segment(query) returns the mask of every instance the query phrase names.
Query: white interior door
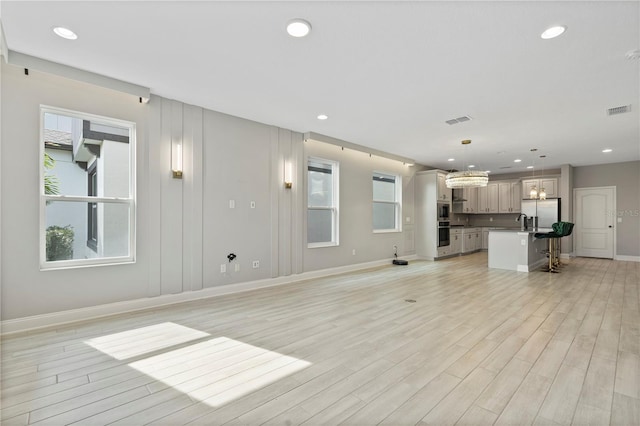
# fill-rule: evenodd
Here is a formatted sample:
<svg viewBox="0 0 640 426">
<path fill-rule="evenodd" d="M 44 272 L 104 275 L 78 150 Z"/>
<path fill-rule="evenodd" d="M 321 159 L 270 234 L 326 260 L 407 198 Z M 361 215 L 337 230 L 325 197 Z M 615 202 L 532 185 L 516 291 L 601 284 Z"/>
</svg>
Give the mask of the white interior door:
<svg viewBox="0 0 640 426">
<path fill-rule="evenodd" d="M 606 187 L 604 188 L 582 188 L 574 189 L 574 208 L 575 224 L 573 232 L 575 236 L 575 252 L 577 256 L 604 258 L 614 258 L 615 212 L 615 187 Z"/>
</svg>

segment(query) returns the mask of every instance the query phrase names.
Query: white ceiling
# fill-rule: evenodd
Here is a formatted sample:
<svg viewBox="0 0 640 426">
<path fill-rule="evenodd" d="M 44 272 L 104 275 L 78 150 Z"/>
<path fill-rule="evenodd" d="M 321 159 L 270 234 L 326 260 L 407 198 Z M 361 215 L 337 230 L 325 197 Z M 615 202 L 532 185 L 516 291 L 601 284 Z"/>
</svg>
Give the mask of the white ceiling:
<svg viewBox="0 0 640 426">
<path fill-rule="evenodd" d="M 471 162 L 496 174 L 522 171 L 535 160 L 530 148 L 538 148 L 536 155 L 546 155 L 544 168 L 553 168 L 562 164 L 583 165 L 640 160 L 640 60 L 628 60 L 625 53 L 640 48 L 640 1 L 425 2 L 254 2 L 174 1 L 110 2 L 2 1 L 1 17 L 9 49 L 148 87 L 153 93 L 237 116 L 302 132 L 310 131 L 414 159 L 419 163 L 444 168 L 460 168 Z M 292 18 L 304 18 L 314 26 L 308 38 L 296 39 L 286 35 L 285 24 Z M 544 28 L 558 24 L 569 27 L 565 34 L 551 41 L 539 38 Z M 80 35 L 77 41 L 65 41 L 52 33 L 53 26 L 66 26 Z M 632 112 L 608 117 L 606 109 L 631 104 Z M 450 126 L 444 121 L 467 114 L 474 120 Z M 472 138 L 473 142 L 465 151 L 459 141 Z M 315 119 L 320 112 L 330 116 L 325 122 Z M 613 153 L 602 154 L 603 148 L 613 148 Z"/>
</svg>

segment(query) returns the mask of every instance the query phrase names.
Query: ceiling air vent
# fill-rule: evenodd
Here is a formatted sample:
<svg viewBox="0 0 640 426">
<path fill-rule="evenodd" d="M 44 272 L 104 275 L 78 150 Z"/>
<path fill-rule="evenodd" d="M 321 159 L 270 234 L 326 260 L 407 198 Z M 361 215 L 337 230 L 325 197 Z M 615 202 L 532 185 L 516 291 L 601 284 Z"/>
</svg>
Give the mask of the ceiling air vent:
<svg viewBox="0 0 640 426">
<path fill-rule="evenodd" d="M 626 106 L 621 106 L 607 109 L 607 115 L 612 116 L 610 115 L 615 115 L 630 112 L 631 110 L 631 105 L 624 105 Z"/>
<path fill-rule="evenodd" d="M 452 125 L 468 121 L 472 120 L 473 119 L 469 116 L 464 116 L 460 117 L 452 119 L 446 121 L 447 124 Z"/>
</svg>

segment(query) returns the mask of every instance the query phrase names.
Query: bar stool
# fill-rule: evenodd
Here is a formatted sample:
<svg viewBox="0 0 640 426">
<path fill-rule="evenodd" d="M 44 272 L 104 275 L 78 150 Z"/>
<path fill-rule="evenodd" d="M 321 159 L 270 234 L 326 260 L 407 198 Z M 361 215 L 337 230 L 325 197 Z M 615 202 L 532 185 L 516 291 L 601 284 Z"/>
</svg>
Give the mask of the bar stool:
<svg viewBox="0 0 640 426">
<path fill-rule="evenodd" d="M 548 266 L 544 271 L 546 272 L 559 273 L 558 269 L 561 265 L 559 260 L 560 256 L 560 239 L 571 234 L 574 224 L 569 222 L 559 222 L 552 224 L 553 232 L 543 233 L 535 233 L 534 236 L 539 239 L 548 239 L 548 249 L 545 251 L 549 259 Z"/>
<path fill-rule="evenodd" d="M 560 259 L 560 252 L 561 238 L 571 235 L 573 227 L 574 227 L 574 223 L 568 222 L 559 222 L 557 227 L 553 230 L 561 236 L 557 240 L 557 245 L 556 249 L 557 253 L 556 258 L 556 268 L 562 266 Z"/>
</svg>

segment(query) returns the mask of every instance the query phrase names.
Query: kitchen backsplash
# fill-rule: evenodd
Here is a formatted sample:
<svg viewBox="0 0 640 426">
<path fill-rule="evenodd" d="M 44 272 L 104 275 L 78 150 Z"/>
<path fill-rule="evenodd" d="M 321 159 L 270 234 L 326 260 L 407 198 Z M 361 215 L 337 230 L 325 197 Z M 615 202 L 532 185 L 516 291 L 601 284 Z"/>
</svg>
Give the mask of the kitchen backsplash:
<svg viewBox="0 0 640 426">
<path fill-rule="evenodd" d="M 516 228 L 520 226 L 520 223 L 516 221 L 519 213 L 505 214 L 472 214 L 474 215 L 458 214 L 454 213 L 451 218 L 451 225 L 479 226 L 480 227 L 497 227 Z"/>
</svg>

